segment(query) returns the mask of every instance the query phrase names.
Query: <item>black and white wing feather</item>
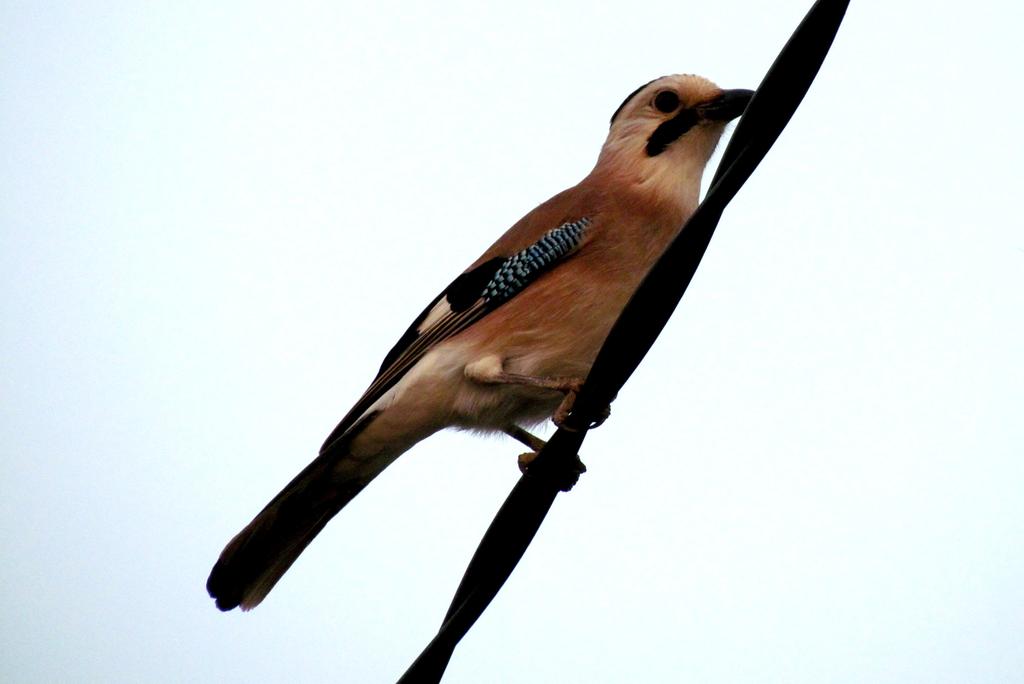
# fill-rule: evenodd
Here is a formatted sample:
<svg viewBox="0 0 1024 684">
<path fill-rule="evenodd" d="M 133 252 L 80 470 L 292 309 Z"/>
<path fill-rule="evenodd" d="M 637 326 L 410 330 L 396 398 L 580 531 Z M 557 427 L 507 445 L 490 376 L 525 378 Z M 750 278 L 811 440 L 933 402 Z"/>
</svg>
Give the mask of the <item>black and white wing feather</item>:
<svg viewBox="0 0 1024 684">
<path fill-rule="evenodd" d="M 338 441 L 379 398 L 399 381 L 424 355 L 437 345 L 461 332 L 523 291 L 540 275 L 571 254 L 581 243 L 591 220 L 585 217 L 564 224 L 546 233 L 533 244 L 508 257 L 495 257 L 460 275 L 426 307 L 386 356 L 378 374 L 364 394 L 327 438 L 320 450 L 321 455 Z"/>
</svg>

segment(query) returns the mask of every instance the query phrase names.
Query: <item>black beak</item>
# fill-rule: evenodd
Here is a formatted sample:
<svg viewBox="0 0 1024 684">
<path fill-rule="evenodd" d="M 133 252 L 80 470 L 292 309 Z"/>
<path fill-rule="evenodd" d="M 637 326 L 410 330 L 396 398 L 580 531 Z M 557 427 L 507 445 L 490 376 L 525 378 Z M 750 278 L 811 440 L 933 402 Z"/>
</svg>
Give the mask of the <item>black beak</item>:
<svg viewBox="0 0 1024 684">
<path fill-rule="evenodd" d="M 695 108 L 699 117 L 704 120 L 725 122 L 730 121 L 742 115 L 754 94 L 754 91 L 743 89 L 733 89 L 724 91 L 714 99 L 698 105 Z"/>
</svg>

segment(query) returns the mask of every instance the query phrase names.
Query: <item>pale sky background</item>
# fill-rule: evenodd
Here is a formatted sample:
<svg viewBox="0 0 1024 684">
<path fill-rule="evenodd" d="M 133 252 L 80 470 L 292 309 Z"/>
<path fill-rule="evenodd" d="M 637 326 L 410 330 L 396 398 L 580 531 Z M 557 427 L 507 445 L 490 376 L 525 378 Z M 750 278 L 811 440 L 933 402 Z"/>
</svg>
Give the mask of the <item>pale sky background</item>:
<svg viewBox="0 0 1024 684">
<path fill-rule="evenodd" d="M 383 355 L 422 306 L 522 214 L 590 171 L 615 106 L 636 86 L 664 73 L 699 72 L 726 87 L 755 87 L 811 0 L 693 2 L 341 3 L 4 3 L 0 9 L 0 445 L 0 680 L 7 682 L 390 682 L 398 678 L 433 634 L 479 538 L 517 477 L 515 443 L 455 433 L 439 434 L 404 457 L 333 521 L 257 611 L 218 613 L 203 586 L 221 548 L 306 462 L 372 377 Z M 1022 6 L 1015 2 L 854 2 L 829 58 L 788 130 L 726 213 L 697 277 L 667 330 L 582 452 L 590 469 L 574 492 L 561 497 L 515 575 L 457 651 L 445 682 L 1021 682 L 1024 678 L 1024 226 L 1021 217 Z"/>
</svg>

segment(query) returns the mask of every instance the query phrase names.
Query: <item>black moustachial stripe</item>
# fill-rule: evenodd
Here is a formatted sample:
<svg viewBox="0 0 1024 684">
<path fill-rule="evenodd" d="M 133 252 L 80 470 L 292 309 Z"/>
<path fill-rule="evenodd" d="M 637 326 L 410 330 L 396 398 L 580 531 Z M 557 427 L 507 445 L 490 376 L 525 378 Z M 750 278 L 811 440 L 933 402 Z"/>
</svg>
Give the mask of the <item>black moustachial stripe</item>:
<svg viewBox="0 0 1024 684">
<path fill-rule="evenodd" d="M 566 223 L 548 232 L 535 243 L 506 259 L 484 288 L 481 296 L 488 308 L 493 308 L 508 300 L 520 292 L 549 266 L 569 253 L 580 243 L 586 228 L 590 223 L 590 219 L 582 218 L 577 221 Z"/>
<path fill-rule="evenodd" d="M 698 115 L 694 109 L 682 109 L 676 116 L 660 124 L 650 136 L 646 146 L 646 152 L 648 156 L 653 157 L 661 153 L 673 142 L 683 135 L 698 122 Z"/>
</svg>

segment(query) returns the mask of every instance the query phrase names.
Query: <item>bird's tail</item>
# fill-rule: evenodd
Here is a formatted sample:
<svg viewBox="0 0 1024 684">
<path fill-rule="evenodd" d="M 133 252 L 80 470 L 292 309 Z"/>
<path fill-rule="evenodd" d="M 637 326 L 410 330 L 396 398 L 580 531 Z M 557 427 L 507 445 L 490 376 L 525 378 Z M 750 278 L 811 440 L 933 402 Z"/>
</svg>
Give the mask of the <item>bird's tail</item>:
<svg viewBox="0 0 1024 684">
<path fill-rule="evenodd" d="M 226 611 L 240 606 L 244 610 L 252 609 L 261 602 L 307 546 L 331 519 L 396 458 L 398 454 L 382 454 L 366 459 L 356 459 L 350 452 L 350 439 L 337 440 L 301 472 L 239 533 L 224 548 L 207 581 L 207 589 L 219 609 Z"/>
</svg>

